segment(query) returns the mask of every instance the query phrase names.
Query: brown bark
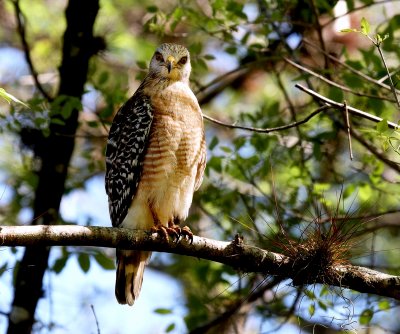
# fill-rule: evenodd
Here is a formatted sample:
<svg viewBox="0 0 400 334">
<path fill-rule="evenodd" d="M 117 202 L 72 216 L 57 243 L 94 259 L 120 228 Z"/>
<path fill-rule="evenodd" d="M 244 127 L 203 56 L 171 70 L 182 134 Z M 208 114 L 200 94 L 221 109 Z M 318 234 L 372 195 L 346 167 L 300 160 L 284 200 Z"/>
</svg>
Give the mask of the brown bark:
<svg viewBox="0 0 400 334">
<path fill-rule="evenodd" d="M 34 150 L 35 159 L 40 167 L 37 171 L 38 183 L 36 190 L 33 210 L 34 214 L 33 224 L 41 224 L 48 225 L 57 223 L 61 199 L 64 192 L 68 168 L 74 146 L 74 137 L 78 124 L 78 116 L 79 110 L 74 109 L 68 118 L 62 118 L 57 111 L 52 110 L 52 119 L 62 120 L 63 124 L 52 122 L 50 126 L 50 134 L 47 138 L 40 134 L 36 134 L 30 139 L 30 143 Z M 80 99 L 84 91 L 84 85 L 87 78 L 88 66 L 90 57 L 98 51 L 97 39 L 93 35 L 93 26 L 99 7 L 98 0 L 83 1 L 75 0 L 70 0 L 66 9 L 66 15 L 67 27 L 63 38 L 62 63 L 60 67 L 60 84 L 58 96 L 68 96 Z M 18 266 L 14 292 L 14 298 L 9 318 L 8 334 L 27 334 L 31 332 L 34 321 L 34 315 L 39 298 L 43 296 L 42 280 L 47 267 L 50 248 L 43 245 L 36 245 L 26 248 L 22 259 Z"/>
<path fill-rule="evenodd" d="M 243 272 L 256 272 L 283 278 L 293 278 L 299 281 L 298 272 L 292 259 L 286 256 L 243 243 L 238 239 L 231 242 L 225 242 L 194 236 L 193 243 L 183 240 L 178 243 L 172 240 L 168 241 L 148 232 L 119 228 L 72 226 L 65 225 L 61 226 L 45 226 L 0 226 L 0 238 L 2 246 L 22 246 L 39 247 L 61 245 L 106 247 L 166 252 L 196 257 L 221 263 L 228 265 Z M 348 264 L 349 265 L 338 265 L 329 269 L 334 271 L 335 275 L 331 275 L 327 281 L 317 278 L 311 283 L 322 283 L 343 288 L 347 288 L 364 293 L 369 293 L 392 298 L 400 301 L 400 277 L 387 274 L 367 268 Z M 309 281 L 303 284 L 311 284 Z"/>
</svg>

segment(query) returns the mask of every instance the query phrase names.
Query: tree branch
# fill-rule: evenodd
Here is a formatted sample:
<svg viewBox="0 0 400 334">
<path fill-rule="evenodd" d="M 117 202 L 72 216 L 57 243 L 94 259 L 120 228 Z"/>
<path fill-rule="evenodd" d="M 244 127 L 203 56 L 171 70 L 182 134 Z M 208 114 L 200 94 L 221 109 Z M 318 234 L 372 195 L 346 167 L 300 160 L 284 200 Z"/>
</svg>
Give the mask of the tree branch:
<svg viewBox="0 0 400 334">
<path fill-rule="evenodd" d="M 286 130 L 294 127 L 298 127 L 298 126 L 308 122 L 312 118 L 321 112 L 327 110 L 331 108 L 330 106 L 322 106 L 311 113 L 303 119 L 299 121 L 284 125 L 276 127 L 270 128 L 260 128 L 250 127 L 232 124 L 225 123 L 203 114 L 203 118 L 208 120 L 216 124 L 229 128 L 245 130 L 253 132 L 263 133 L 267 133 Z"/>
<path fill-rule="evenodd" d="M 348 92 L 352 94 L 357 96 L 377 99 L 384 100 L 392 102 L 395 102 L 395 100 L 391 98 L 382 96 L 363 93 L 358 92 L 338 83 L 331 80 L 311 70 L 306 67 L 295 62 L 286 57 L 283 57 L 284 61 L 288 63 L 294 67 L 298 68 L 300 71 L 305 72 L 325 82 L 334 87 L 336 87 L 342 90 L 343 91 Z"/>
<path fill-rule="evenodd" d="M 337 102 L 323 96 L 310 89 L 298 84 L 294 86 L 325 104 L 334 108 L 343 110 L 346 106 L 342 103 Z M 381 122 L 383 119 L 380 117 L 374 115 L 355 108 L 347 105 L 348 112 L 356 116 L 364 118 L 377 123 Z M 398 124 L 388 121 L 387 120 L 388 127 L 394 129 L 399 129 L 400 126 Z"/>
<path fill-rule="evenodd" d="M 17 246 L 26 246 L 35 247 L 68 245 L 73 246 L 91 246 L 156 251 L 196 257 L 221 263 L 239 269 L 243 272 L 256 272 L 268 275 L 299 280 L 298 271 L 294 269 L 294 261 L 289 257 L 253 246 L 245 244 L 238 238 L 231 242 L 226 242 L 195 236 L 192 244 L 185 240 L 178 242 L 164 240 L 157 235 L 146 231 L 133 230 L 120 228 L 96 227 L 88 227 L 71 225 L 53 226 L 39 225 L 35 226 L 0 226 L 0 245 L 12 247 Z M 400 277 L 386 274 L 364 267 L 349 265 L 338 265 L 331 269 L 338 274 L 326 281 L 319 279 L 309 282 L 303 282 L 303 284 L 321 283 L 350 289 L 364 293 L 370 293 L 400 300 Z"/>
<path fill-rule="evenodd" d="M 30 49 L 26 38 L 26 34 L 24 22 L 23 23 L 24 16 L 20 8 L 19 1 L 19 0 L 11 1 L 14 6 L 16 19 L 18 26 L 18 32 L 20 36 L 26 60 L 36 87 L 47 101 L 52 101 L 53 99 L 46 91 L 41 84 L 38 78 L 38 74 L 33 64 L 32 59 L 30 53 Z"/>
</svg>

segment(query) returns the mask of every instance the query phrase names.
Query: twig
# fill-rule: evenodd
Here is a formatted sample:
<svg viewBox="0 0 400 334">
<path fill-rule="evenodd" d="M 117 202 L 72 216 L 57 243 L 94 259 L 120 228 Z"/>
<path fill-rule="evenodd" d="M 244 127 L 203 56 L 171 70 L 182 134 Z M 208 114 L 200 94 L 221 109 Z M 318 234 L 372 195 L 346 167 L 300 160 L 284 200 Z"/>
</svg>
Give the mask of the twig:
<svg viewBox="0 0 400 334">
<path fill-rule="evenodd" d="M 400 1 L 398 0 L 381 0 L 383 1 L 378 1 L 370 2 L 366 4 L 354 8 L 350 10 L 346 13 L 342 14 L 332 18 L 323 24 L 322 23 L 322 27 L 326 27 L 327 26 L 336 20 L 340 18 L 348 15 L 354 12 L 359 11 L 372 6 L 375 5 L 379 5 L 396 1 Z"/>
<path fill-rule="evenodd" d="M 305 44 L 309 45 L 314 48 L 323 53 L 330 59 L 334 61 L 342 66 L 346 68 L 353 73 L 366 80 L 376 85 L 388 90 L 392 90 L 391 89 L 390 85 L 385 84 L 379 80 L 377 80 L 367 75 L 362 72 L 355 69 L 349 65 L 337 58 L 321 49 L 319 46 L 311 42 L 307 39 L 306 38 L 302 40 Z"/>
<path fill-rule="evenodd" d="M 28 64 L 30 71 L 35 83 L 35 85 L 40 92 L 48 101 L 52 101 L 53 99 L 44 89 L 40 82 L 38 78 L 38 74 L 34 67 L 30 54 L 30 49 L 26 39 L 26 34 L 25 27 L 23 22 L 24 16 L 20 8 L 19 4 L 19 0 L 13 0 L 12 2 L 14 6 L 15 10 L 15 14 L 17 21 L 18 26 L 18 30 L 21 40 L 26 60 Z"/>
<path fill-rule="evenodd" d="M 391 72 L 391 73 L 384 76 L 378 80 L 377 81 L 381 83 L 387 80 L 390 76 L 394 76 L 396 73 L 400 72 L 400 68 L 399 68 L 395 70 Z"/>
<path fill-rule="evenodd" d="M 400 173 L 400 164 L 390 160 L 386 157 L 385 157 L 383 153 L 378 150 L 361 136 L 358 132 L 354 130 L 354 128 L 349 129 L 351 130 L 352 137 L 356 139 L 359 143 L 369 150 L 374 156 L 393 169 Z"/>
<path fill-rule="evenodd" d="M 312 96 L 318 100 L 324 102 L 325 104 L 335 108 L 341 109 L 341 111 L 344 107 L 344 104 L 334 101 L 319 94 L 314 91 L 303 86 L 299 84 L 294 85 L 299 89 Z M 347 106 L 347 108 L 350 113 L 377 123 L 381 122 L 383 119 L 379 117 L 363 111 L 352 107 L 351 106 Z M 388 127 L 392 128 L 393 129 L 399 129 L 400 127 L 398 124 L 388 121 L 387 120 Z"/>
<path fill-rule="evenodd" d="M 296 63 L 289 59 L 285 57 L 283 57 L 284 60 L 291 65 L 299 69 L 304 72 L 308 73 L 316 77 L 332 86 L 336 87 L 344 91 L 348 92 L 357 96 L 372 98 L 390 101 L 390 102 L 394 102 L 396 101 L 392 99 L 387 97 L 382 97 L 377 95 L 373 95 L 361 93 L 355 91 L 347 87 L 337 83 L 311 70 L 301 65 Z"/>
<path fill-rule="evenodd" d="M 384 56 L 380 46 L 382 44 L 378 42 L 379 43 L 374 43 L 377 48 L 387 73 L 389 79 L 391 90 L 395 98 L 398 108 L 400 108 L 400 102 L 398 98 L 394 84 Z"/>
<path fill-rule="evenodd" d="M 346 101 L 344 99 L 343 105 L 344 103 L 344 109 L 346 121 L 347 132 L 348 136 L 348 141 L 349 147 L 350 159 L 353 160 L 353 153 L 352 149 L 351 136 L 350 123 L 348 110 Z"/>
<path fill-rule="evenodd" d="M 320 15 L 318 9 L 316 5 L 315 0 L 310 0 L 311 7 L 315 21 L 315 24 L 318 37 L 321 47 L 325 52 L 326 50 L 326 46 L 323 38 L 322 31 L 322 27 L 320 23 L 319 18 Z M 328 69 L 329 63 L 328 59 L 325 54 L 324 57 L 324 68 L 327 69 Z"/>
<path fill-rule="evenodd" d="M 94 306 L 91 303 L 90 307 L 91 305 L 92 312 L 94 316 L 96 324 L 97 329 L 97 333 L 100 334 L 101 334 L 98 320 L 97 316 L 95 312 Z"/>
<path fill-rule="evenodd" d="M 244 130 L 261 133 L 267 133 L 285 130 L 291 128 L 296 127 L 307 122 L 312 118 L 321 112 L 331 108 L 330 106 L 322 106 L 314 111 L 309 115 L 302 120 L 285 125 L 272 128 L 259 128 L 243 126 L 225 123 L 203 114 L 203 117 L 208 120 L 214 123 L 225 127 Z"/>
<path fill-rule="evenodd" d="M 9 317 L 10 314 L 8 312 L 0 311 L 0 315 L 7 316 L 5 317 Z"/>
<path fill-rule="evenodd" d="M 264 280 L 260 284 L 261 288 L 257 289 L 258 286 L 244 299 L 236 303 L 231 307 L 227 309 L 221 313 L 215 318 L 206 324 L 200 326 L 190 331 L 189 334 L 200 334 L 207 333 L 211 329 L 226 321 L 240 311 L 240 309 L 247 305 L 249 305 L 256 301 L 264 295 L 266 291 L 273 289 L 277 285 L 283 280 L 279 278 L 275 278 L 267 284 L 263 285 Z"/>
</svg>

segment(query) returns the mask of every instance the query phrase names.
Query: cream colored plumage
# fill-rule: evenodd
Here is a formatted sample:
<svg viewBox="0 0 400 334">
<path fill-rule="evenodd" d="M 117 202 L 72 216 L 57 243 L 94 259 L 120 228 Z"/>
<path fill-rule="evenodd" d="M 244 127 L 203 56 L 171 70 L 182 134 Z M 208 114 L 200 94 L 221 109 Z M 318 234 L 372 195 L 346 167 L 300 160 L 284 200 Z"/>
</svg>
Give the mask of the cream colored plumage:
<svg viewBox="0 0 400 334">
<path fill-rule="evenodd" d="M 158 229 L 165 232 L 177 230 L 175 224 L 183 221 L 187 218 L 194 191 L 198 189 L 202 181 L 206 158 L 206 154 L 202 113 L 196 98 L 189 87 L 190 59 L 188 50 L 182 46 L 174 44 L 162 44 L 157 49 L 151 61 L 148 74 L 136 92 L 118 112 L 111 127 L 106 155 L 107 159 L 106 188 L 109 198 L 110 215 L 114 226 L 149 230 L 154 226 Z M 150 256 L 150 252 L 118 250 L 117 256 L 118 262 L 116 285 L 116 297 L 120 303 L 132 305 L 138 296 L 142 283 L 144 267 Z"/>
</svg>

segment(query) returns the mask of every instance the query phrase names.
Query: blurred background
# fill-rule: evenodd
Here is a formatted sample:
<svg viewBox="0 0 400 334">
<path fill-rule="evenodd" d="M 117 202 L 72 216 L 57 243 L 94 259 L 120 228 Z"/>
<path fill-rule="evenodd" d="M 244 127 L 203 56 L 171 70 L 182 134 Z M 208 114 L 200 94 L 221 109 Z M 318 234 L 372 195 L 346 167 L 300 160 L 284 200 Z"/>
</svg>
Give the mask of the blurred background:
<svg viewBox="0 0 400 334">
<path fill-rule="evenodd" d="M 309 245 L 309 240 L 327 243 L 339 253 L 334 264 L 352 263 L 396 275 L 400 275 L 399 224 L 399 134 L 384 122 L 376 123 L 350 114 L 349 125 L 342 110 L 329 108 L 299 126 L 269 133 L 256 132 L 256 128 L 273 128 L 303 120 L 324 104 L 294 86 L 298 83 L 328 98 L 396 123 L 399 119 L 400 107 L 393 93 L 399 80 L 400 3 L 396 1 L 311 0 L 301 1 L 166 0 L 162 1 L 111 0 L 107 1 L 47 0 L 0 0 L 0 87 L 30 107 L 0 97 L 0 219 L 2 225 L 67 224 L 111 226 L 104 187 L 105 147 L 109 127 L 116 111 L 135 91 L 144 77 L 154 49 L 163 41 L 184 44 L 191 53 L 192 70 L 191 85 L 205 114 L 224 123 L 246 126 L 251 130 L 229 128 L 205 119 L 208 157 L 205 179 L 195 198 L 187 223 L 197 235 L 230 242 L 238 232 L 249 244 L 289 255 L 294 250 L 286 245 Z M 303 285 L 254 273 L 243 273 L 218 263 L 182 256 L 154 253 L 145 274 L 141 296 L 133 307 L 120 306 L 114 298 L 115 250 L 86 247 L 17 248 L 0 247 L 0 333 L 29 333 L 33 324 L 33 333 L 224 333 L 400 333 L 399 301 L 322 284 Z M 9 325 L 9 317 L 20 316 L 18 306 L 28 310 L 28 321 L 20 327 Z M 343 33 L 339 30 L 350 28 L 359 31 Z M 332 240 L 341 240 L 343 245 L 335 246 Z"/>
</svg>

